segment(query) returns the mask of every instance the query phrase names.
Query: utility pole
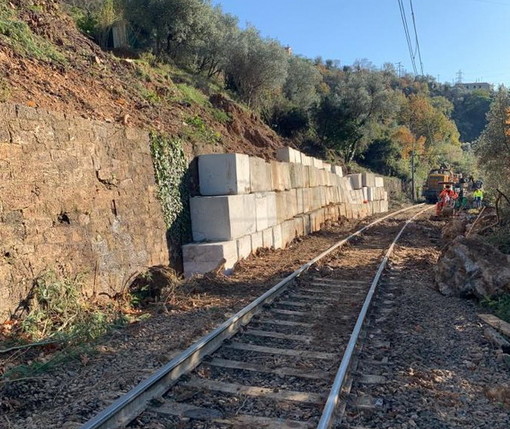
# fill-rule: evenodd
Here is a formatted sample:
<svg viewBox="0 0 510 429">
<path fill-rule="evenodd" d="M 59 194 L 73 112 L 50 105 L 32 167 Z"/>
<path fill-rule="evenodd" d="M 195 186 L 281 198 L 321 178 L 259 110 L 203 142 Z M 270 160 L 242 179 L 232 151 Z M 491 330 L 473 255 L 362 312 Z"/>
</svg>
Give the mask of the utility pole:
<svg viewBox="0 0 510 429">
<path fill-rule="evenodd" d="M 462 83 L 463 75 L 463 74 L 462 70 L 459 70 L 456 74 L 457 78 L 457 82 L 455 83 Z"/>
<path fill-rule="evenodd" d="M 411 178 L 412 202 L 415 202 L 415 158 L 414 143 L 413 145 L 413 149 L 411 153 Z"/>
</svg>

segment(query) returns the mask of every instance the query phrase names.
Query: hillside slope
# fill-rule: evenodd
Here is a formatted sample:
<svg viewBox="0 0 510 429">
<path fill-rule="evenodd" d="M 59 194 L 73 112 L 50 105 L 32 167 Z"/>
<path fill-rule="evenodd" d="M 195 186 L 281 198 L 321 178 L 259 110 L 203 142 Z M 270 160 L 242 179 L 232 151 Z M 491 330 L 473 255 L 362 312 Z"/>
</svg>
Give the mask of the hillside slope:
<svg viewBox="0 0 510 429">
<path fill-rule="evenodd" d="M 167 66 L 149 65 L 148 61 L 117 58 L 110 53 L 104 52 L 92 41 L 78 31 L 75 24 L 57 1 L 34 2 L 29 0 L 13 0 L 0 8 L 0 101 L 7 101 L 102 121 L 123 123 L 128 126 L 159 130 L 182 139 L 190 156 L 206 152 L 240 152 L 271 159 L 275 148 L 284 145 L 284 141 L 260 120 L 257 115 L 244 109 L 224 96 L 206 88 L 201 92 L 195 89 L 191 77 L 180 71 Z"/>
</svg>

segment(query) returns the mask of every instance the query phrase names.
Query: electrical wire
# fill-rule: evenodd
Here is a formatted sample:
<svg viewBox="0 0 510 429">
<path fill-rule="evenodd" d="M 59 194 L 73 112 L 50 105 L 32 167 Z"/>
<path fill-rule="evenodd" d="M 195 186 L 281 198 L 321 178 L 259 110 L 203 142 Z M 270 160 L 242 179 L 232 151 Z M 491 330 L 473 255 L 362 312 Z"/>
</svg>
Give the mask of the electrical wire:
<svg viewBox="0 0 510 429">
<path fill-rule="evenodd" d="M 398 3 L 401 15 L 403 26 L 408 47 L 410 55 L 411 61 L 415 75 L 417 75 L 418 74 L 416 65 L 415 56 L 413 53 L 413 49 L 411 40 L 410 35 L 409 28 L 407 22 L 407 18 L 403 2 L 403 0 L 398 0 Z"/>
<path fill-rule="evenodd" d="M 414 10 L 412 0 L 409 0 L 412 18 L 414 31 L 415 34 L 416 50 L 417 51 L 420 64 L 421 75 L 424 75 L 423 65 L 420 48 L 418 36 L 416 25 Z"/>
</svg>

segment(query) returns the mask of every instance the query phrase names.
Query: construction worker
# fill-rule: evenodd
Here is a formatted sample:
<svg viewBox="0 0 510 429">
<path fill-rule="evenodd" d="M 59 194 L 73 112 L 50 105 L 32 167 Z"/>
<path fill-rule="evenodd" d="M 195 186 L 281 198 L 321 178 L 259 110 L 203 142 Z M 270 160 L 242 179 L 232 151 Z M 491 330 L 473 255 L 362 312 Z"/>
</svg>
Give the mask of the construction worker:
<svg viewBox="0 0 510 429">
<path fill-rule="evenodd" d="M 480 208 L 482 204 L 483 197 L 483 193 L 482 189 L 478 188 L 479 189 L 475 189 L 473 193 L 473 207 L 476 208 Z"/>
<path fill-rule="evenodd" d="M 450 205 L 458 196 L 458 195 L 452 188 L 451 190 L 451 185 L 447 184 L 446 184 L 444 189 L 443 189 L 439 195 L 439 200 L 436 204 L 436 216 L 440 216 L 444 207 Z"/>
</svg>

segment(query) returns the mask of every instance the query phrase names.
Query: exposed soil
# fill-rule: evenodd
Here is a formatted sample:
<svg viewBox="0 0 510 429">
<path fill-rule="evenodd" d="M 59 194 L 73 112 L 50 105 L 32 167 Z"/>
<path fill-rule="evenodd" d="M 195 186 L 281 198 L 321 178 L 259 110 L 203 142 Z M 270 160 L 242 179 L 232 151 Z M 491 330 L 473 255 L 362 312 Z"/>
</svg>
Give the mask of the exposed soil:
<svg viewBox="0 0 510 429">
<path fill-rule="evenodd" d="M 0 82 L 4 91 L 2 100 L 102 121 L 122 123 L 129 127 L 163 131 L 173 136 L 184 138 L 190 158 L 201 153 L 222 152 L 236 152 L 266 158 L 274 158 L 276 148 L 283 146 L 286 142 L 262 122 L 258 116 L 243 109 L 234 102 L 205 88 L 205 95 L 210 97 L 211 105 L 202 105 L 189 101 L 176 85 L 179 81 L 194 86 L 190 77 L 157 73 L 140 61 L 115 57 L 112 53 L 102 51 L 96 44 L 78 31 L 74 22 L 64 11 L 57 0 L 34 2 L 30 0 L 11 0 L 10 4 L 13 9 L 20 10 L 21 19 L 26 22 L 34 33 L 49 41 L 54 49 L 61 54 L 63 61 L 34 58 L 12 47 L 0 38 Z M 205 123 L 208 136 L 215 136 L 209 141 L 202 135 L 193 136 L 191 120 L 197 116 Z M 230 115 L 229 121 L 221 122 L 213 117 L 212 106 Z"/>
</svg>

